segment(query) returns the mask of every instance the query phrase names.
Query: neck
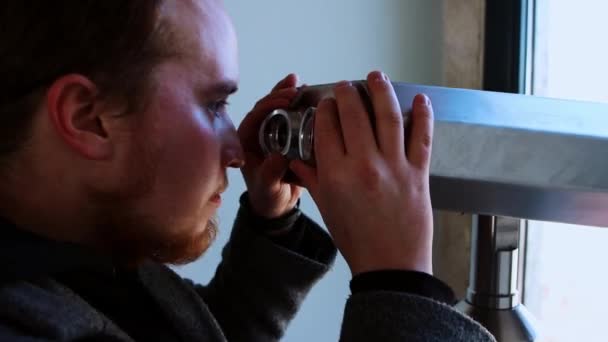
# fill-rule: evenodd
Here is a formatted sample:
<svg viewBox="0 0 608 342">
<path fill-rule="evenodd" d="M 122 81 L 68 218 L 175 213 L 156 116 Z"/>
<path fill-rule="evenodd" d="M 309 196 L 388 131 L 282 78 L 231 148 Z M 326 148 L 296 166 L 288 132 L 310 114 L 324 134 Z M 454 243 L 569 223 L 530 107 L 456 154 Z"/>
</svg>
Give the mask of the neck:
<svg viewBox="0 0 608 342">
<path fill-rule="evenodd" d="M 38 173 L 36 169 L 30 169 L 29 172 L 15 172 L 7 177 L 3 177 L 4 181 L 0 189 L 0 215 L 22 229 L 53 240 L 88 244 L 91 239 L 93 226 L 88 218 L 91 211 L 85 207 L 87 202 L 83 196 L 78 196 L 78 192 L 75 186 L 69 182 L 69 178 L 50 174 L 44 175 Z"/>
</svg>

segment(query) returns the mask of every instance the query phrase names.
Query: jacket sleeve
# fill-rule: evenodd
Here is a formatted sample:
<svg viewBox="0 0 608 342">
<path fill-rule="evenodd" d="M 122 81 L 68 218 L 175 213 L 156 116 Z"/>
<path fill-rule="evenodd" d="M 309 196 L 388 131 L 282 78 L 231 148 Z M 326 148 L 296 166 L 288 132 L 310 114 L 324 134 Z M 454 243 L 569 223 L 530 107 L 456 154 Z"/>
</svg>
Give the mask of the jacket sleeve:
<svg viewBox="0 0 608 342">
<path fill-rule="evenodd" d="M 323 229 L 303 214 L 299 214 L 292 228 L 300 232 L 297 245 L 288 247 L 274 241 L 263 233 L 263 227 L 253 227 L 259 223 L 246 205 L 242 205 L 237 215 L 229 241 L 222 252 L 222 260 L 213 279 L 207 286 L 197 286 L 196 289 L 210 309 L 229 341 L 279 341 L 283 335 L 287 325 L 294 316 L 305 297 L 314 284 L 328 271 L 335 258 L 336 250 L 330 237 Z"/>
<path fill-rule="evenodd" d="M 425 297 L 406 293 L 383 291 L 370 291 L 352 295 L 347 302 L 343 321 L 340 342 L 382 341 L 387 342 L 444 341 L 495 342 L 494 337 L 484 328 L 476 322 L 447 305 Z"/>
<path fill-rule="evenodd" d="M 310 219 L 300 214 L 291 230 L 300 232 L 296 243 L 270 238 L 263 233 L 277 228 L 263 226 L 264 222 L 253 215 L 246 204 L 241 200 L 242 205 L 237 216 L 230 239 L 223 251 L 223 258 L 212 281 L 206 286 L 197 286 L 196 289 L 210 309 L 229 341 L 279 341 L 283 335 L 288 323 L 294 316 L 309 290 L 328 270 L 336 255 L 336 250 L 329 235 Z M 467 341 L 478 342 L 495 341 L 491 334 L 479 324 L 445 304 L 423 296 L 399 291 L 365 291 L 352 295 L 347 301 L 340 340 L 344 342 L 383 341 Z"/>
<path fill-rule="evenodd" d="M 6 325 L 0 324 L 0 341 L 23 342 L 50 342 L 54 340 L 41 337 L 35 337 L 28 334 L 23 333 L 16 331 L 13 327 Z"/>
</svg>

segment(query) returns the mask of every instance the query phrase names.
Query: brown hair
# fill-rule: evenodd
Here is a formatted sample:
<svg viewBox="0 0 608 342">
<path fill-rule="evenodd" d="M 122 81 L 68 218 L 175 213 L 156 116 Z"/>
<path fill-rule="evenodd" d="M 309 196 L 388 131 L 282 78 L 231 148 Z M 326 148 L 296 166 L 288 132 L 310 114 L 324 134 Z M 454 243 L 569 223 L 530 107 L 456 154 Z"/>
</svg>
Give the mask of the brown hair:
<svg viewBox="0 0 608 342">
<path fill-rule="evenodd" d="M 0 162 L 4 161 L 27 141 L 30 126 L 34 112 L 48 87 L 59 77 L 72 73 L 84 75 L 96 83 L 100 91 L 100 96 L 119 99 L 125 102 L 129 109 L 142 105 L 149 73 L 161 59 L 168 57 L 169 30 L 160 18 L 162 0 L 3 0 L 0 5 Z"/>
</svg>

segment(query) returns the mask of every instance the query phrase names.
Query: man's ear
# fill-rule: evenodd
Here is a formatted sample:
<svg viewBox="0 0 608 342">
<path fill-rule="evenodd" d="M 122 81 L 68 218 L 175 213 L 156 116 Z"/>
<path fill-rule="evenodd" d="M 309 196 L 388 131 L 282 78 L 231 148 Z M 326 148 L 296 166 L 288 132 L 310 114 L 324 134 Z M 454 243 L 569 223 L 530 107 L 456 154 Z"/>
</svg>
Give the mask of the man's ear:
<svg viewBox="0 0 608 342">
<path fill-rule="evenodd" d="M 98 97 L 98 88 L 92 81 L 82 75 L 70 74 L 57 79 L 50 87 L 47 93 L 46 105 L 48 114 L 57 134 L 77 153 L 88 159 L 95 160 L 101 160 L 108 159 L 112 154 L 112 145 L 107 132 L 103 125 L 102 116 L 104 108 Z"/>
</svg>

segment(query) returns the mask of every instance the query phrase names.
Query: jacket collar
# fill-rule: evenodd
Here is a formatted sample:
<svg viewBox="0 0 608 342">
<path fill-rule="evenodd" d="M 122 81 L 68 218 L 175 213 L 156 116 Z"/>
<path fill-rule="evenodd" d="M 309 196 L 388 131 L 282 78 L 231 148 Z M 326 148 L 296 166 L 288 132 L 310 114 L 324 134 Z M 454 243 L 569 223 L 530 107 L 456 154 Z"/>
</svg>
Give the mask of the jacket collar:
<svg viewBox="0 0 608 342">
<path fill-rule="evenodd" d="M 0 219 L 0 282 L 36 278 L 64 273 L 77 270 L 84 270 L 114 274 L 114 268 L 110 259 L 94 252 L 84 246 L 72 243 L 56 241 L 34 234 L 18 227 L 4 219 Z"/>
</svg>

